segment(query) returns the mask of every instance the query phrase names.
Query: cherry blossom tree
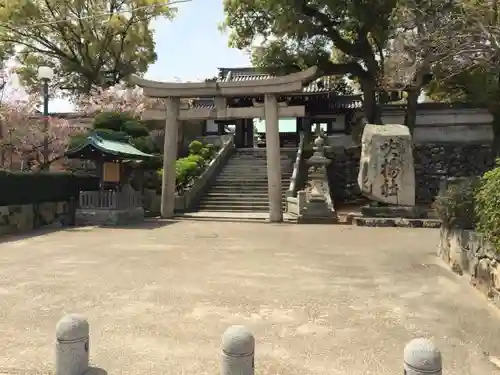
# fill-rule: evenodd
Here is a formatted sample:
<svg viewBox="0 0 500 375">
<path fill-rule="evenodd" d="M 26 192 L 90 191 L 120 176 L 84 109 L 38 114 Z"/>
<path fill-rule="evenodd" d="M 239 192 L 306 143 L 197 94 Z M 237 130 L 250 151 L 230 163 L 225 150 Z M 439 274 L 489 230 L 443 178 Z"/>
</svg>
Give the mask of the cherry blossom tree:
<svg viewBox="0 0 500 375">
<path fill-rule="evenodd" d="M 145 97 L 140 87 L 127 87 L 124 83 L 120 83 L 106 89 L 98 88 L 91 91 L 89 95 L 82 96 L 78 104 L 78 109 L 88 115 L 94 115 L 100 112 L 114 112 L 121 113 L 126 112 L 136 118 L 140 118 L 144 110 L 152 108 L 158 101 Z"/>
<path fill-rule="evenodd" d="M 15 164 L 22 163 L 23 169 L 36 170 L 47 170 L 53 162 L 62 158 L 67 147 L 70 135 L 76 131 L 66 120 L 53 117 L 45 118 L 36 111 L 40 100 L 32 95 L 26 98 L 6 101 L 0 104 L 0 119 L 2 134 L 0 141 L 0 167 L 12 169 Z"/>
</svg>

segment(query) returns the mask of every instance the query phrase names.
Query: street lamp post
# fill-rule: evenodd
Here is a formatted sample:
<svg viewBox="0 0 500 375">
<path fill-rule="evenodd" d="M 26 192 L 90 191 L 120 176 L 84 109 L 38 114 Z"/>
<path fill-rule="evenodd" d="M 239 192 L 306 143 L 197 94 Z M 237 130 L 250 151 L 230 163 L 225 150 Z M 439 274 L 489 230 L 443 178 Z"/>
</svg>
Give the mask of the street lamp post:
<svg viewBox="0 0 500 375">
<path fill-rule="evenodd" d="M 53 80 L 54 74 L 53 69 L 49 67 L 45 66 L 38 67 L 38 77 L 43 83 L 43 106 L 44 128 L 44 136 L 42 154 L 43 158 L 43 162 L 42 169 L 45 170 L 48 165 L 49 151 L 48 128 L 48 114 L 49 94 L 49 81 Z"/>
</svg>

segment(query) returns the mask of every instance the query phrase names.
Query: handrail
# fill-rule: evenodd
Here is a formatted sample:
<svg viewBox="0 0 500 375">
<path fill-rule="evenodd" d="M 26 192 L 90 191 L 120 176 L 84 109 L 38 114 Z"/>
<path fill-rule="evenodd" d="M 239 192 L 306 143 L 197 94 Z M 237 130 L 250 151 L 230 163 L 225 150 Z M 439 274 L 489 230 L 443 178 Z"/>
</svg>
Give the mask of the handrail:
<svg viewBox="0 0 500 375">
<path fill-rule="evenodd" d="M 290 182 L 289 188 L 287 192 L 287 196 L 291 197 L 296 195 L 296 187 L 300 166 L 304 145 L 304 141 L 305 137 L 304 132 L 300 132 L 299 138 L 299 142 L 296 159 L 295 158 L 294 166 Z"/>
</svg>

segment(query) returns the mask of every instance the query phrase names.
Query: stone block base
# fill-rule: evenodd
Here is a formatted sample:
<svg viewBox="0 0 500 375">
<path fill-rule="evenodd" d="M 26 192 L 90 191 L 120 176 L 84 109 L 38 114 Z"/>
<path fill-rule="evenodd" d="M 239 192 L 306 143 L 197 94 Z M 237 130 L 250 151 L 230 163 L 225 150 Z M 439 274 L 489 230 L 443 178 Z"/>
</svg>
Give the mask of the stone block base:
<svg viewBox="0 0 500 375">
<path fill-rule="evenodd" d="M 299 224 L 335 224 L 339 223 L 339 221 L 337 217 L 321 217 L 305 216 L 302 215 L 298 216 L 295 222 Z"/>
<path fill-rule="evenodd" d="M 359 217 L 352 217 L 352 223 L 358 226 L 373 227 L 399 227 L 422 228 L 441 228 L 441 221 L 436 219 L 419 219 L 397 218 L 379 218 L 369 217 L 371 218 L 357 216 Z"/>
<path fill-rule="evenodd" d="M 320 200 L 312 200 L 307 202 L 305 207 L 300 212 L 297 219 L 297 223 L 325 224 L 338 223 L 338 217 L 336 212 L 330 209 L 326 201 Z"/>
<path fill-rule="evenodd" d="M 365 206 L 361 208 L 361 212 L 363 216 L 367 217 L 386 218 L 399 218 L 412 219 L 425 218 L 426 214 L 425 210 L 415 206 L 410 207 L 406 206 L 394 206 Z"/>
<path fill-rule="evenodd" d="M 92 209 L 76 209 L 76 224 L 79 225 L 125 225 L 140 222 L 144 220 L 144 209 L 140 206 L 135 208 L 120 210 Z"/>
</svg>

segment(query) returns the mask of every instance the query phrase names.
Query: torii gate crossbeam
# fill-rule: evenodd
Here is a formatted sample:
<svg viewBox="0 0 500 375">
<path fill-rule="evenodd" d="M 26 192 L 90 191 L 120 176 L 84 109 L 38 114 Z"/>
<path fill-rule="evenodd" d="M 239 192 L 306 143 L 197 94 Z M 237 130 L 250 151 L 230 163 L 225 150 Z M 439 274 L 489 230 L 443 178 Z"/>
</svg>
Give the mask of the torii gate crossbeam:
<svg viewBox="0 0 500 375">
<path fill-rule="evenodd" d="M 280 116 L 294 114 L 299 117 L 304 115 L 304 106 L 280 107 L 277 100 L 277 95 L 301 91 L 304 85 L 309 83 L 316 76 L 317 68 L 313 67 L 304 71 L 284 76 L 267 79 L 244 82 L 210 82 L 188 83 L 171 83 L 146 80 L 136 76 L 132 76 L 132 82 L 142 88 L 145 95 L 149 97 L 164 98 L 166 106 L 166 116 L 163 168 L 161 214 L 162 218 L 170 218 L 174 217 L 176 179 L 175 166 L 177 155 L 177 139 L 180 120 L 189 118 L 208 119 L 223 119 L 242 118 L 250 116 L 259 117 L 264 117 L 266 121 L 266 146 L 269 204 L 269 221 L 280 223 L 283 219 L 282 204 L 280 146 L 278 121 Z M 180 104 L 180 98 L 199 98 L 210 97 L 215 98 L 215 110 L 208 110 L 204 113 L 190 109 L 181 111 Z M 264 95 L 264 107 L 228 108 L 225 97 L 244 96 L 261 96 Z"/>
</svg>

